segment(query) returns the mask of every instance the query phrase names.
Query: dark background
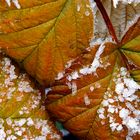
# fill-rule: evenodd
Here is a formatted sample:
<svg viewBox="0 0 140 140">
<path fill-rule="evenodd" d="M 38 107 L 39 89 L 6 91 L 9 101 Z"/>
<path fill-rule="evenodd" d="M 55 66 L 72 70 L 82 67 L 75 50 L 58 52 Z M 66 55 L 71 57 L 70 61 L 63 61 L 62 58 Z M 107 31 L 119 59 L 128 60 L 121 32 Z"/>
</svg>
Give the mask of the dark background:
<svg viewBox="0 0 140 140">
<path fill-rule="evenodd" d="M 62 139 L 65 140 L 78 140 L 76 137 L 71 134 L 70 134 L 66 136 Z"/>
</svg>

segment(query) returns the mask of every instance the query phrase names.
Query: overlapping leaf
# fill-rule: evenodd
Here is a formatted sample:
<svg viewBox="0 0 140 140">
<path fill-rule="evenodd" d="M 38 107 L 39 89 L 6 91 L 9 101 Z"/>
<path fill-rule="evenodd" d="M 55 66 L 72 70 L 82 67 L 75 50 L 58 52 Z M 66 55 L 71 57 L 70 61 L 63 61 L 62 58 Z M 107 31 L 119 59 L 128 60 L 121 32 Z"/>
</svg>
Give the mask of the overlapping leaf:
<svg viewBox="0 0 140 140">
<path fill-rule="evenodd" d="M 53 83 L 55 75 L 63 69 L 66 62 L 71 59 L 74 58 L 82 52 L 83 52 L 85 48 L 89 47 L 89 41 L 92 37 L 93 25 L 93 18 L 91 10 L 89 7 L 89 1 L 82 0 L 35 0 L 31 1 L 25 0 L 19 0 L 19 3 L 22 9 L 17 9 L 13 3 L 10 8 L 3 0 L 0 4 L 0 45 L 2 49 L 8 55 L 13 58 L 21 64 L 31 76 L 35 77 L 41 84 L 47 85 Z"/>
<path fill-rule="evenodd" d="M 63 73 L 64 77 L 57 81 L 56 80 L 56 85 L 52 87 L 52 91 L 49 92 L 48 97 L 46 102 L 48 110 L 54 115 L 51 116 L 56 118 L 63 123 L 65 127 L 80 138 L 86 140 L 123 140 L 132 138 L 136 140 L 140 139 L 140 135 L 138 134 L 139 120 L 139 111 L 140 85 L 138 84 L 140 79 L 139 77 L 140 66 L 139 68 L 140 60 L 140 37 L 139 39 L 140 31 L 140 18 L 128 31 L 125 35 L 122 40 L 121 46 L 117 46 L 116 44 L 109 42 L 103 44 L 97 45 L 90 49 L 90 51 L 82 55 L 76 60 L 72 63 L 71 67 L 67 68 Z M 134 78 L 137 82 L 132 79 Z M 100 57 L 98 56 L 100 53 Z"/>
<path fill-rule="evenodd" d="M 102 2 L 107 12 L 110 19 L 111 20 L 117 35 L 117 36 L 121 41 L 122 36 L 124 35 L 124 31 L 126 31 L 133 23 L 135 19 L 139 15 L 140 11 L 140 4 L 137 3 L 137 5 L 132 2 L 131 4 L 125 4 L 122 2 L 120 0 L 116 8 L 113 5 L 113 4 L 112 0 L 102 0 Z M 97 10 L 96 15 L 96 19 L 95 23 L 96 26 L 95 35 L 98 39 L 100 37 L 104 37 L 108 36 L 108 31 L 103 18 L 99 10 Z"/>
<path fill-rule="evenodd" d="M 29 79 L 29 77 L 25 74 L 19 74 L 19 69 L 12 64 L 10 59 L 6 57 L 0 56 L 0 139 L 3 140 L 29 139 L 40 140 L 38 139 L 45 140 L 60 140 L 61 138 L 60 134 L 58 132 L 51 121 L 50 121 L 49 117 L 46 112 L 44 104 L 43 97 L 41 97 L 41 92 L 35 88 L 33 84 Z"/>
</svg>

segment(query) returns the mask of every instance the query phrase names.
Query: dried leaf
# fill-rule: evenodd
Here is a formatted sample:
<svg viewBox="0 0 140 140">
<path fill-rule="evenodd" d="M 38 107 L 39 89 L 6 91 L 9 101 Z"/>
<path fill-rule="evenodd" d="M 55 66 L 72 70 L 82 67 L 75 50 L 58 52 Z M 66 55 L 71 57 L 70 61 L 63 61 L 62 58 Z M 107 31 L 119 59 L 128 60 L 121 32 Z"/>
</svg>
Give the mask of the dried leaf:
<svg viewBox="0 0 140 140">
<path fill-rule="evenodd" d="M 93 46 L 94 47 L 87 50 L 90 52 L 83 54 L 72 63 L 70 67 L 63 72 L 64 76 L 57 81 L 56 82 L 55 86 L 52 87 L 48 94 L 47 101 L 46 99 L 47 109 L 52 113 L 52 117 L 54 117 L 63 123 L 66 128 L 81 139 L 88 140 L 120 140 L 131 139 L 136 140 L 140 139 L 139 130 L 139 107 L 140 103 L 139 102 L 140 96 L 139 73 L 140 69 L 139 64 L 139 60 L 140 40 L 139 38 L 140 32 L 136 30 L 139 28 L 140 24 L 139 19 L 129 30 L 126 34 L 122 40 L 122 46 L 117 46 L 116 44 L 109 42 L 104 42 L 101 44 Z M 131 61 L 138 67 L 131 69 L 130 58 L 131 60 L 130 54 L 125 53 L 130 50 L 132 57 L 134 54 L 135 58 Z M 138 57 L 137 58 L 134 53 L 138 53 Z M 131 32 L 131 36 L 128 36 L 130 32 Z"/>
<path fill-rule="evenodd" d="M 116 8 L 113 5 L 113 4 L 112 0 L 102 0 L 102 2 L 108 14 L 116 32 L 117 37 L 118 37 L 120 41 L 123 35 L 124 35 L 126 30 L 128 30 L 128 29 L 135 21 L 140 12 L 140 4 L 135 5 L 134 3 L 129 4 L 125 4 L 120 1 L 119 2 Z M 101 37 L 105 38 L 104 37 L 108 36 L 108 31 L 103 18 L 102 17 L 99 10 L 97 10 L 96 15 L 95 27 L 96 27 L 95 35 L 97 38 Z"/>
<path fill-rule="evenodd" d="M 25 74 L 21 74 L 20 75 L 19 70 L 16 66 L 12 64 L 10 59 L 1 55 L 0 56 L 0 139 L 3 140 L 27 139 L 41 140 L 45 139 L 52 140 L 59 140 L 61 139 L 60 135 L 49 118 L 45 110 L 44 102 L 42 96 L 41 98 L 41 93 L 29 79 L 29 77 Z"/>
<path fill-rule="evenodd" d="M 46 85 L 53 83 L 54 79 L 58 72 L 62 71 L 66 62 L 69 60 L 74 58 L 85 50 L 85 48 L 89 47 L 89 42 L 92 36 L 93 21 L 93 17 L 92 12 L 89 6 L 89 1 L 72 0 L 37 0 L 31 1 L 23 0 L 19 0 L 19 4 L 21 5 L 21 9 L 16 9 L 14 4 L 10 7 L 4 2 L 0 3 L 0 33 L 0 45 L 3 51 L 22 65 L 30 75 L 36 78 L 41 84 Z"/>
</svg>

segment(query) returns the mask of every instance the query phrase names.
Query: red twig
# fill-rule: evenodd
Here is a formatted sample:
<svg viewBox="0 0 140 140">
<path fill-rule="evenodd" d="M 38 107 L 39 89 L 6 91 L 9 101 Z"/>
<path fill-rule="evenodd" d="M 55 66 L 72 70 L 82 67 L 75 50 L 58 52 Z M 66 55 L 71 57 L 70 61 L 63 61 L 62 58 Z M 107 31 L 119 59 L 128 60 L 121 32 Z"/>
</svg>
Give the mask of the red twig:
<svg viewBox="0 0 140 140">
<path fill-rule="evenodd" d="M 110 19 L 101 1 L 99 0 L 95 0 L 96 3 L 98 8 L 99 8 L 100 11 L 106 24 L 110 34 L 114 40 L 115 40 L 117 44 L 121 44 L 120 43 L 117 38 L 114 28 L 111 21 L 110 20 Z"/>
</svg>

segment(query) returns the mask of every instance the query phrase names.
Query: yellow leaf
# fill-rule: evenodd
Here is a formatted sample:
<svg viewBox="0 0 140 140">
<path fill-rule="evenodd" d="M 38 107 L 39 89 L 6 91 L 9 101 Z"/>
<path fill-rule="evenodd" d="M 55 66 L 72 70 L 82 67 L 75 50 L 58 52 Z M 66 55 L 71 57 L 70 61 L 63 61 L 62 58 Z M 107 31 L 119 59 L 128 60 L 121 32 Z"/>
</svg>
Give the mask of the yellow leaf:
<svg viewBox="0 0 140 140">
<path fill-rule="evenodd" d="M 45 110 L 43 95 L 41 98 L 41 93 L 30 80 L 28 76 L 27 75 L 23 73 L 19 73 L 19 69 L 14 65 L 12 64 L 10 59 L 1 55 L 0 56 L 0 138 L 1 140 L 8 139 L 6 140 L 15 139 L 37 139 L 60 140 L 61 138 L 60 134 L 58 132 L 51 121 L 50 120 L 48 115 Z"/>
</svg>

